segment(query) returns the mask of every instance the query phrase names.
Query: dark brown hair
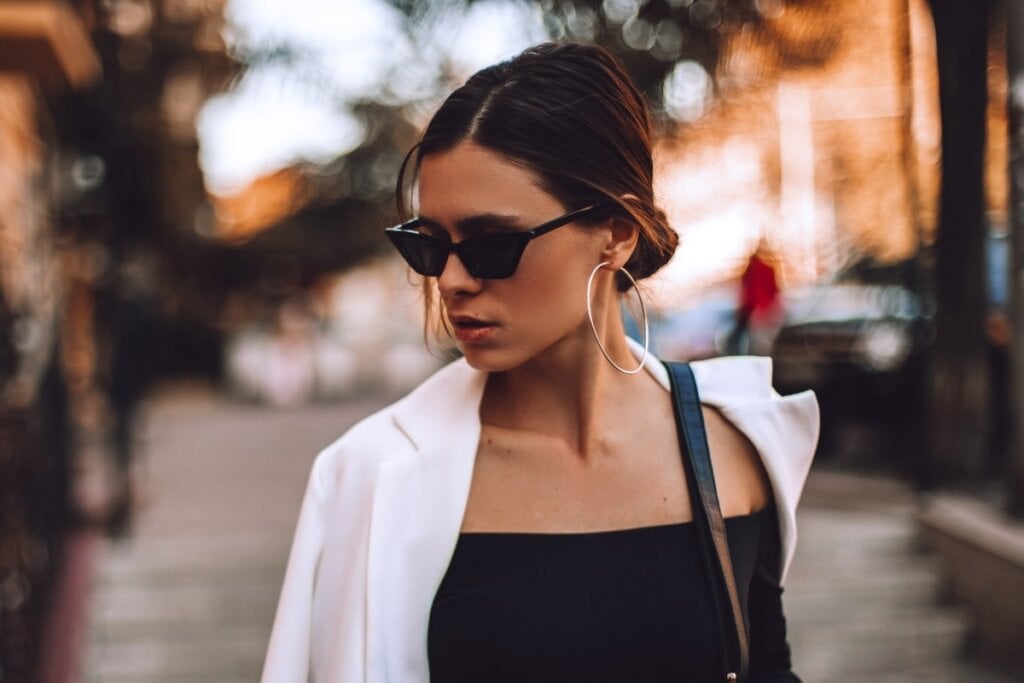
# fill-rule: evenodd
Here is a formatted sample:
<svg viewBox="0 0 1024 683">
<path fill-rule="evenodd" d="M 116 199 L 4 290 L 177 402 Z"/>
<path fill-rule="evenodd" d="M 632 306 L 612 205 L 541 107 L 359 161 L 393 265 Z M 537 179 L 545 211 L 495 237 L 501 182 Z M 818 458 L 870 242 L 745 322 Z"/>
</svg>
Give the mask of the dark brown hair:
<svg viewBox="0 0 1024 683">
<path fill-rule="evenodd" d="M 645 100 L 613 55 L 601 46 L 570 43 L 545 43 L 530 48 L 511 59 L 480 70 L 446 99 L 403 162 L 396 187 L 397 208 L 404 221 L 409 215 L 406 198 L 406 174 L 411 160 L 415 176 L 424 157 L 451 149 L 466 139 L 495 151 L 538 174 L 543 188 L 570 210 L 611 199 L 609 211 L 599 212 L 587 220 L 594 225 L 617 212 L 639 225 L 639 242 L 625 268 L 638 280 L 650 276 L 668 262 L 675 250 L 679 239 L 654 201 L 650 116 Z M 624 292 L 630 283 L 620 272 L 617 287 Z"/>
</svg>

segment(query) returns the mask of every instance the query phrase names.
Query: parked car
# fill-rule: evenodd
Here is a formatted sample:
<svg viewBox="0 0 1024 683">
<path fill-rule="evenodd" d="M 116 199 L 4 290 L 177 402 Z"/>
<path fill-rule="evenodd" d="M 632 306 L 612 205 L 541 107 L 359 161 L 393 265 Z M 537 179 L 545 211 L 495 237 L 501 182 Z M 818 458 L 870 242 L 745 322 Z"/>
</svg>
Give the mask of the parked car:
<svg viewBox="0 0 1024 683">
<path fill-rule="evenodd" d="M 786 318 L 772 345 L 775 386 L 784 393 L 808 389 L 816 390 L 822 410 L 822 453 L 851 445 L 840 442 L 841 427 L 858 422 L 885 437 L 894 437 L 898 440 L 887 445 L 900 449 L 912 446 L 913 434 L 918 434 L 923 408 L 924 353 L 933 334 L 932 312 L 914 285 L 915 264 L 909 261 L 886 266 L 864 259 L 831 281 L 787 293 L 784 298 Z M 877 442 L 863 447 L 875 449 Z"/>
</svg>

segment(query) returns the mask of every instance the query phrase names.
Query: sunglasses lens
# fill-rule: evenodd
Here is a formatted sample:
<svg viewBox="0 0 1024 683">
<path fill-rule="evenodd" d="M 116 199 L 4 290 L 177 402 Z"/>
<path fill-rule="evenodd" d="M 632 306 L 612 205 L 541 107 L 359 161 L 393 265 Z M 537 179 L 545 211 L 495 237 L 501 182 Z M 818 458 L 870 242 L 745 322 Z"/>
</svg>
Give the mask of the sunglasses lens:
<svg viewBox="0 0 1024 683">
<path fill-rule="evenodd" d="M 477 278 L 490 279 L 502 279 L 510 277 L 516 270 L 523 252 L 530 239 L 529 232 L 513 232 L 511 233 L 491 233 L 468 238 L 457 245 L 457 252 L 470 274 Z"/>
<path fill-rule="evenodd" d="M 436 277 L 441 275 L 446 265 L 449 253 L 454 250 L 467 270 L 473 277 L 485 279 L 502 279 L 510 277 L 516 270 L 523 252 L 530 239 L 529 232 L 493 233 L 467 238 L 453 247 L 449 242 L 409 230 L 389 229 L 385 233 L 401 255 L 416 272 L 423 276 Z"/>
<path fill-rule="evenodd" d="M 390 230 L 385 232 L 401 255 L 416 272 L 425 276 L 439 276 L 443 271 L 449 251 L 447 243 L 429 236 L 409 231 L 395 230 Z"/>
</svg>

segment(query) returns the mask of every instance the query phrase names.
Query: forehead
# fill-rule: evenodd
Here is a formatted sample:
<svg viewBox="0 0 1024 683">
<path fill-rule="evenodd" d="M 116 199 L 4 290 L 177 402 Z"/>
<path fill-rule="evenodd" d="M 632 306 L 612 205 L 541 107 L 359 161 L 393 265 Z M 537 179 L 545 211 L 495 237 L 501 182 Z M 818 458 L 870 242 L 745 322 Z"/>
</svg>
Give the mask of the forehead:
<svg viewBox="0 0 1024 683">
<path fill-rule="evenodd" d="M 466 140 L 450 150 L 425 156 L 421 162 L 418 187 L 420 211 L 423 215 L 445 220 L 458 218 L 477 213 L 498 213 L 511 215 L 558 210 L 561 205 L 556 199 L 541 188 L 539 178 L 536 173 L 498 153 Z"/>
</svg>

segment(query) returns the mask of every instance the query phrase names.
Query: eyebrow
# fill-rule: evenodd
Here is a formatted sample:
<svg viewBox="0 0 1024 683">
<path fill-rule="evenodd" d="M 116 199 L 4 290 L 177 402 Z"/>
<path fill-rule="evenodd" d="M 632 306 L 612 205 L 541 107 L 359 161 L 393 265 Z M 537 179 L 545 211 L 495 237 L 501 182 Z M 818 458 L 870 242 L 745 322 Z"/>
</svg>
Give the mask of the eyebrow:
<svg viewBox="0 0 1024 683">
<path fill-rule="evenodd" d="M 521 228 L 523 224 L 520 217 L 505 214 L 486 213 L 477 214 L 463 218 L 455 222 L 455 227 L 464 237 L 484 232 L 489 228 Z M 441 222 L 421 214 L 418 219 L 423 223 L 435 227 L 443 228 Z"/>
</svg>

